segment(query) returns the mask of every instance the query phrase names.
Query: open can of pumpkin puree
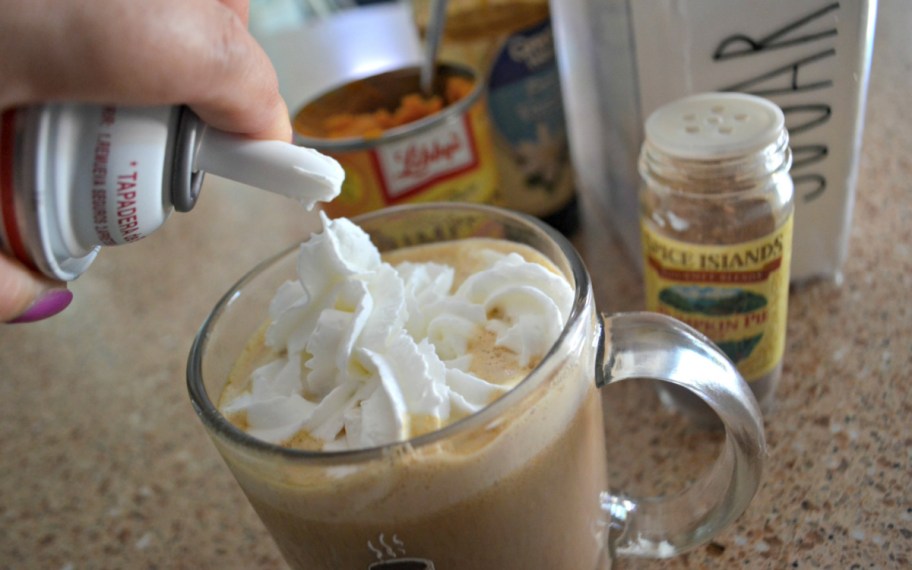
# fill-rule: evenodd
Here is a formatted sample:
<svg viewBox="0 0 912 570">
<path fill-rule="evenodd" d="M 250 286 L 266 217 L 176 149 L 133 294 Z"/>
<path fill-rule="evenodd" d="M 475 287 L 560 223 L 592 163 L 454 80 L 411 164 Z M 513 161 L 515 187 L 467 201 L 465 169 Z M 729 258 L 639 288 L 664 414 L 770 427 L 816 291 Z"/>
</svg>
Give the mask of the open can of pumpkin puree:
<svg viewBox="0 0 912 570">
<path fill-rule="evenodd" d="M 321 207 L 332 217 L 355 215 L 390 205 L 413 202 L 452 201 L 499 204 L 499 184 L 484 96 L 484 86 L 469 68 L 448 64 L 439 64 L 435 76 L 434 95 L 430 98 L 421 95 L 419 67 L 400 69 L 353 81 L 332 90 L 303 105 L 293 116 L 295 144 L 313 148 L 334 158 L 343 166 L 346 176 L 340 196 Z"/>
</svg>

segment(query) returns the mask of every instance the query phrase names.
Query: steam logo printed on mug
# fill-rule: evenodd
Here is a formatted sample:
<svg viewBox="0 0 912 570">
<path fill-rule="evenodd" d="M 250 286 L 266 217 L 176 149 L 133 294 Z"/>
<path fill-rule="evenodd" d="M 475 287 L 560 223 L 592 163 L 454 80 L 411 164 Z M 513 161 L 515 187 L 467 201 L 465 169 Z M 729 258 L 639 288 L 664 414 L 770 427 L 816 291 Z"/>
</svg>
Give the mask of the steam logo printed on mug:
<svg viewBox="0 0 912 570">
<path fill-rule="evenodd" d="M 435 564 L 429 560 L 416 558 L 397 558 L 400 554 L 404 555 L 406 552 L 404 542 L 394 533 L 391 539 L 387 539 L 384 533 L 380 533 L 377 539 L 378 544 L 376 546 L 373 540 L 369 540 L 367 544 L 368 548 L 376 555 L 379 561 L 368 566 L 368 570 L 435 570 Z M 390 559 L 384 560 L 385 556 L 390 556 Z"/>
</svg>

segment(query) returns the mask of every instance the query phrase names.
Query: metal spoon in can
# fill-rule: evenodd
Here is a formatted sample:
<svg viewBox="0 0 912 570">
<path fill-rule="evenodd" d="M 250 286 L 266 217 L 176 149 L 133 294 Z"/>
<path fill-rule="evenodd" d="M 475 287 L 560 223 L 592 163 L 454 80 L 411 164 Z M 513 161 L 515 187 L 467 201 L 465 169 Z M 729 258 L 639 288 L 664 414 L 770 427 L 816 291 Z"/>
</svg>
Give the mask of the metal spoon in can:
<svg viewBox="0 0 912 570">
<path fill-rule="evenodd" d="M 420 76 L 420 86 L 423 93 L 427 96 L 434 95 L 434 82 L 437 63 L 437 56 L 446 18 L 447 0 L 430 0 L 430 11 L 425 40 L 425 58 L 422 65 Z"/>
</svg>

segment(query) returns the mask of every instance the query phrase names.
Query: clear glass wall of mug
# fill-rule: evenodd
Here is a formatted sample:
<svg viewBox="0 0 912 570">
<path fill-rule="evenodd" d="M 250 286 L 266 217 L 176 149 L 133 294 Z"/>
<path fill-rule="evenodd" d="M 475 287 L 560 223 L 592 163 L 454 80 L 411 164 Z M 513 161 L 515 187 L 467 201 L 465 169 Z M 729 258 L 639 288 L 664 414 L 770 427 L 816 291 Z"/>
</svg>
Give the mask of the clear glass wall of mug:
<svg viewBox="0 0 912 570">
<path fill-rule="evenodd" d="M 765 447 L 761 415 L 752 394 L 729 361 L 702 336 L 678 322 L 656 314 L 636 313 L 602 316 L 596 310 L 588 274 L 577 253 L 562 236 L 530 217 L 491 207 L 462 204 L 431 204 L 382 210 L 355 219 L 382 251 L 413 244 L 483 237 L 510 240 L 529 245 L 545 255 L 574 286 L 575 300 L 567 325 L 543 361 L 520 384 L 480 412 L 422 437 L 377 448 L 334 452 L 309 452 L 288 449 L 255 440 L 222 417 L 215 405 L 235 361 L 266 318 L 268 304 L 279 285 L 295 275 L 295 247 L 259 264 L 223 297 L 204 324 L 192 348 L 188 368 L 188 384 L 192 402 L 216 446 L 290 565 L 300 569 L 417 568 L 492 570 L 540 568 L 606 569 L 615 556 L 671 556 L 700 544 L 731 523 L 747 506 L 758 487 Z M 727 440 L 715 465 L 681 495 L 659 500 L 642 500 L 608 493 L 600 388 L 628 378 L 654 378 L 688 388 L 720 414 Z"/>
</svg>

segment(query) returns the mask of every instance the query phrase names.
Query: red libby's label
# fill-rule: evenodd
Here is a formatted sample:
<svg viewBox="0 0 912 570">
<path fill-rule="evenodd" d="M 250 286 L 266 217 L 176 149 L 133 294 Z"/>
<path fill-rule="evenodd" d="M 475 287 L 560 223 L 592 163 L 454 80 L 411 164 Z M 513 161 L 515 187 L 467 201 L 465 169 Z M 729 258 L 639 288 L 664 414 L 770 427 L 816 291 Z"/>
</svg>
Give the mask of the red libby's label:
<svg viewBox="0 0 912 570">
<path fill-rule="evenodd" d="M 374 150 L 373 154 L 381 180 L 381 188 L 388 200 L 392 201 L 477 167 L 478 163 L 478 154 L 468 119 L 465 115 L 462 120 L 445 122 L 427 131 L 386 144 Z"/>
</svg>

